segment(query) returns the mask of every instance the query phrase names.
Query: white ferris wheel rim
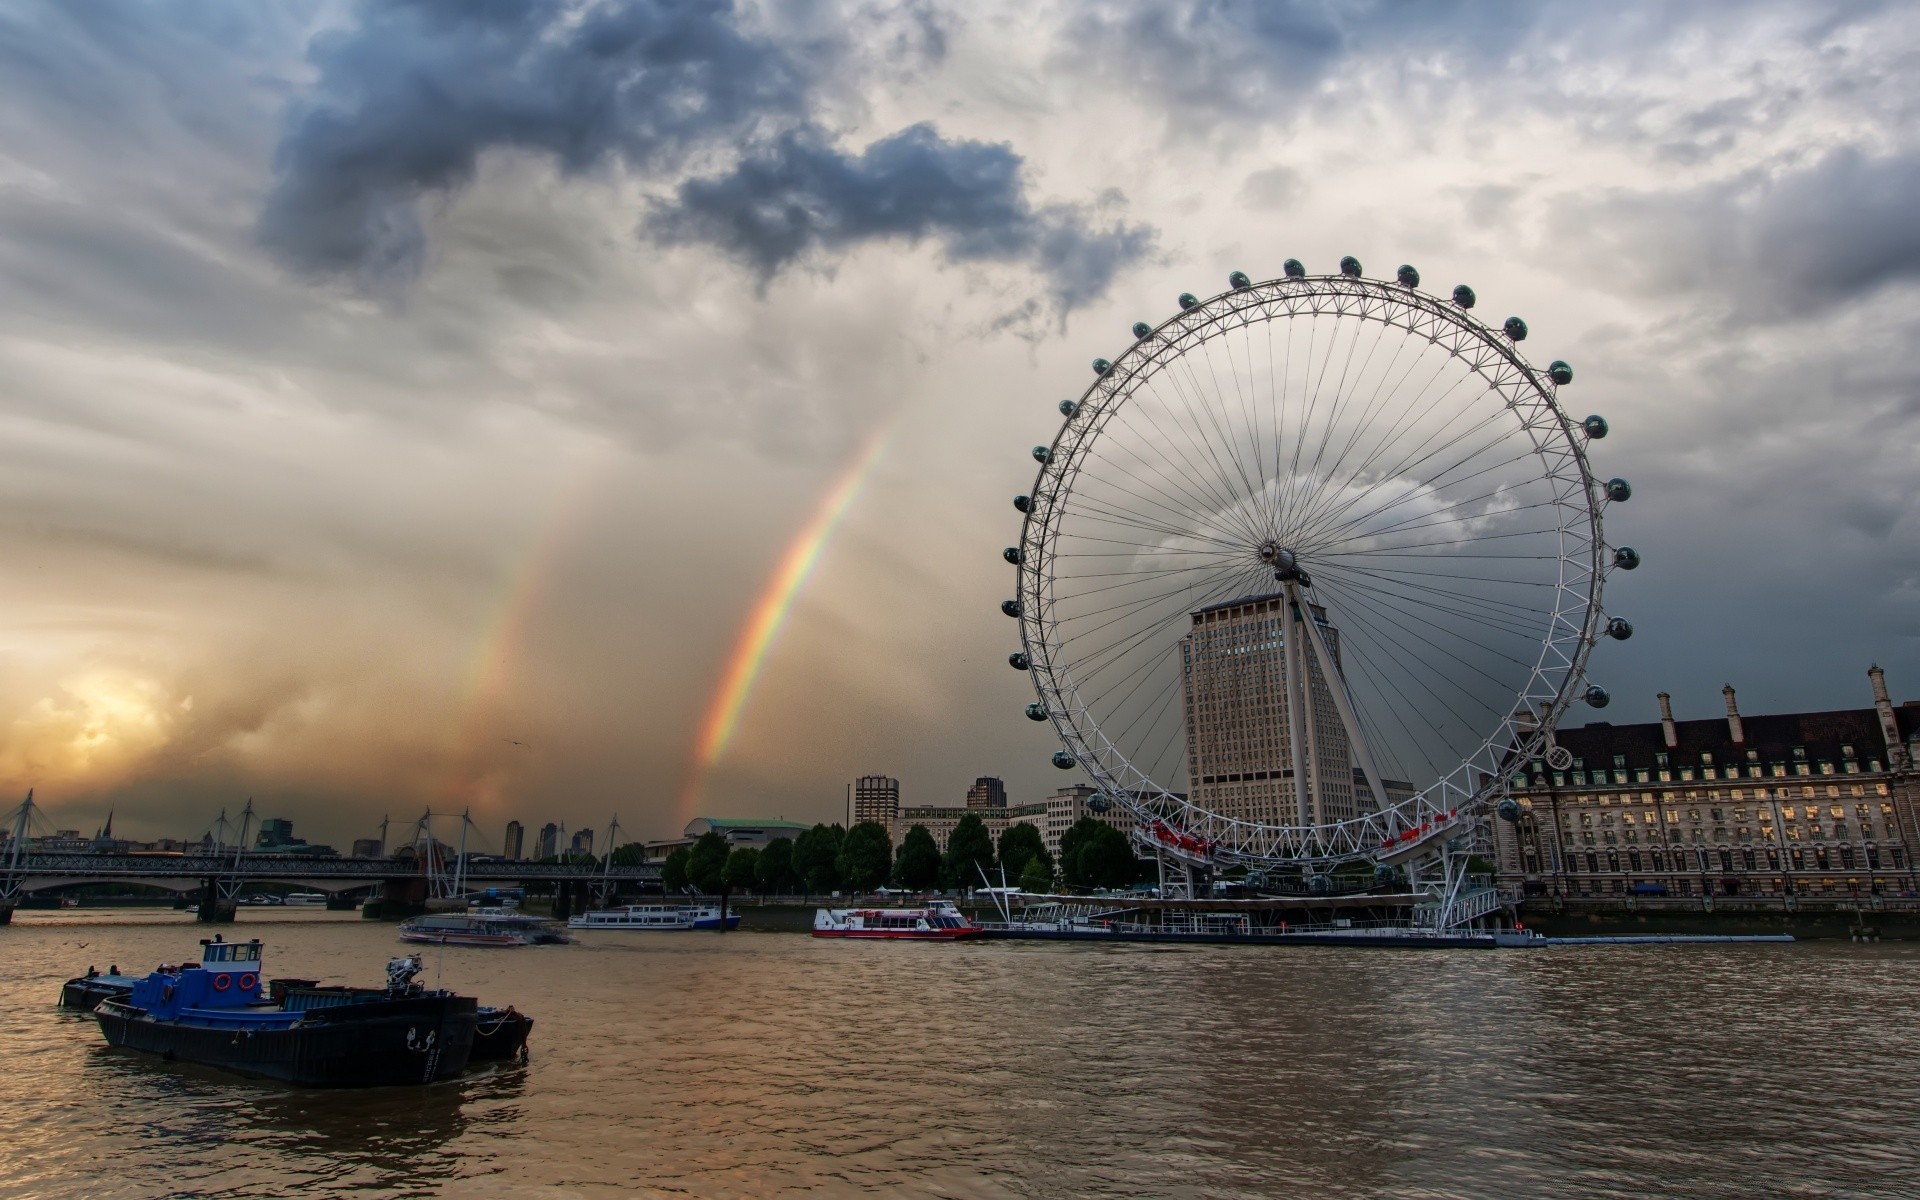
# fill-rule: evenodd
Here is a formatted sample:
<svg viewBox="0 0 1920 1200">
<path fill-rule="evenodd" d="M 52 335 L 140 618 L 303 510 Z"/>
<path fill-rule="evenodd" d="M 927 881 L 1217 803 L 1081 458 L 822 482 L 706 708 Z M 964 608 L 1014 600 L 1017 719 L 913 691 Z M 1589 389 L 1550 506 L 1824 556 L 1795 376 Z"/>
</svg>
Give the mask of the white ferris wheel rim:
<svg viewBox="0 0 1920 1200">
<path fill-rule="evenodd" d="M 1072 759 L 1106 796 L 1161 833 L 1151 846 L 1171 856 L 1204 863 L 1315 864 L 1371 859 L 1465 818 L 1476 819 L 1505 791 L 1515 765 L 1546 753 L 1555 724 L 1578 697 L 1587 660 L 1604 620 L 1600 595 L 1606 571 L 1601 514 L 1608 497 L 1589 467 L 1579 425 L 1558 404 L 1556 383 L 1520 355 L 1515 339 L 1473 317 L 1462 306 L 1421 292 L 1414 286 L 1343 275 L 1292 276 L 1256 283 L 1237 276 L 1231 289 L 1187 307 L 1134 342 L 1105 368 L 1075 403 L 1061 406 L 1067 417 L 1044 454 L 1022 526 L 1017 569 L 1022 651 L 1044 711 Z M 1530 438 L 1553 500 L 1559 554 L 1551 617 L 1529 674 L 1506 714 L 1459 764 L 1408 798 L 1354 818 L 1322 823 L 1269 824 L 1211 811 L 1156 781 L 1106 735 L 1080 692 L 1055 621 L 1054 549 L 1077 483 L 1103 427 L 1152 376 L 1216 337 L 1260 323 L 1305 315 L 1378 323 L 1450 353 L 1512 412 Z"/>
</svg>

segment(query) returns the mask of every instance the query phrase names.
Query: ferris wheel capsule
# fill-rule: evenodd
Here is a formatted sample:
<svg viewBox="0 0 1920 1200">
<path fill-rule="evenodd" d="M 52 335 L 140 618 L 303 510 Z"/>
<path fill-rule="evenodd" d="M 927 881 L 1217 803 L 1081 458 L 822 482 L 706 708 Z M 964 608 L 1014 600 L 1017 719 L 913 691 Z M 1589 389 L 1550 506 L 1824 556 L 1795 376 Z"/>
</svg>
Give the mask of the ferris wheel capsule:
<svg viewBox="0 0 1920 1200">
<path fill-rule="evenodd" d="M 1556 386 L 1565 386 L 1571 383 L 1573 376 L 1572 368 L 1563 360 L 1553 360 L 1546 369 L 1549 377 Z"/>
<path fill-rule="evenodd" d="M 1152 332 L 1152 326 L 1143 321 L 1136 321 L 1131 328 L 1136 341 L 1148 337 Z"/>
<path fill-rule="evenodd" d="M 1606 631 L 1609 637 L 1622 641 L 1629 639 L 1633 633 L 1633 627 L 1630 622 L 1620 616 L 1611 617 L 1606 626 Z"/>
<path fill-rule="evenodd" d="M 1629 546 L 1621 546 L 1614 549 L 1613 560 L 1616 567 L 1623 570 L 1632 570 L 1637 569 L 1641 562 L 1641 556 L 1637 550 Z"/>
<path fill-rule="evenodd" d="M 1091 365 L 1092 369 L 1096 374 L 1105 377 L 1112 369 L 1112 364 L 1109 360 L 1102 358 L 1097 358 L 1092 361 Z"/>
<path fill-rule="evenodd" d="M 1031 660 L 1025 652 L 1013 652 L 1008 659 L 1009 665 L 1014 669 L 1020 671 L 1029 671 L 1031 667 Z"/>
<path fill-rule="evenodd" d="M 1037 722 L 1046 721 L 1049 715 L 1045 706 L 1038 703 L 1031 703 L 1025 706 L 1024 712 L 1028 719 Z"/>
<path fill-rule="evenodd" d="M 1252 283 L 1248 275 L 1242 271 L 1236 270 L 1230 273 L 1228 279 L 1230 286 L 1233 290 L 1245 290 L 1251 287 Z"/>
<path fill-rule="evenodd" d="M 1052 452 L 1049 446 L 1042 445 L 1035 445 L 1031 452 L 1033 458 L 1044 466 L 1052 461 Z"/>
<path fill-rule="evenodd" d="M 1009 546 L 1003 550 L 1003 558 L 1009 563 L 1017 566 L 1022 564 L 1024 557 L 1022 550 L 1018 547 Z"/>
<path fill-rule="evenodd" d="M 1303 279 L 1306 275 L 1305 267 L 1298 259 L 1288 258 L 1283 262 L 1283 275 L 1289 279 Z"/>
<path fill-rule="evenodd" d="M 1524 320 L 1516 316 L 1508 317 L 1503 326 L 1503 331 L 1510 340 L 1516 343 L 1525 339 L 1528 335 L 1528 327 Z"/>
<path fill-rule="evenodd" d="M 1623 478 L 1616 477 L 1608 480 L 1604 486 L 1605 492 L 1609 500 L 1617 503 L 1627 501 L 1632 496 L 1632 489 L 1630 483 Z"/>
<path fill-rule="evenodd" d="M 1179 307 L 1184 311 L 1190 310 L 1198 306 L 1200 302 L 1198 298 L 1192 293 L 1183 292 L 1179 295 L 1178 300 Z"/>
<path fill-rule="evenodd" d="M 1597 414 L 1591 414 L 1583 420 L 1582 427 L 1588 438 L 1594 440 L 1604 439 L 1608 435 L 1610 428 L 1609 424 L 1605 418 Z"/>
<path fill-rule="evenodd" d="M 1014 497 L 1013 504 L 1017 511 L 1023 513 L 1030 512 L 1032 505 L 1031 497 L 1025 494 L 1019 494 Z"/>
<path fill-rule="evenodd" d="M 1356 257 L 1349 255 L 1341 258 L 1339 262 L 1339 273 L 1349 278 L 1359 278 L 1362 274 L 1362 266 Z"/>
<path fill-rule="evenodd" d="M 1510 797 L 1505 797 L 1496 805 L 1496 813 L 1499 818 L 1509 823 L 1517 823 L 1522 815 L 1522 807 L 1517 799 Z"/>
<path fill-rule="evenodd" d="M 1456 286 L 1452 292 L 1453 303 L 1461 309 L 1472 309 L 1477 302 L 1476 294 L 1470 286 L 1463 284 Z"/>
<path fill-rule="evenodd" d="M 1583 698 L 1589 706 L 1596 708 L 1606 708 L 1610 703 L 1611 696 L 1606 689 L 1596 684 L 1588 687 Z"/>
<path fill-rule="evenodd" d="M 1417 269 L 1409 264 L 1402 264 L 1396 270 L 1396 279 L 1402 286 L 1410 289 L 1417 288 L 1420 281 L 1420 275 Z"/>
<path fill-rule="evenodd" d="M 1057 768 L 1064 770 L 1072 769 L 1078 763 L 1073 755 L 1064 750 L 1054 752 L 1051 758 L 1052 764 Z"/>
<path fill-rule="evenodd" d="M 1058 410 L 1064 416 L 1070 418 L 1074 416 L 1078 410 L 1078 405 L 1076 401 L 1069 399 L 1059 401 Z"/>
<path fill-rule="evenodd" d="M 1021 603 L 1016 599 L 1007 599 L 1001 603 L 1000 608 L 1003 614 L 1011 618 L 1019 618 L 1023 611 Z"/>
</svg>

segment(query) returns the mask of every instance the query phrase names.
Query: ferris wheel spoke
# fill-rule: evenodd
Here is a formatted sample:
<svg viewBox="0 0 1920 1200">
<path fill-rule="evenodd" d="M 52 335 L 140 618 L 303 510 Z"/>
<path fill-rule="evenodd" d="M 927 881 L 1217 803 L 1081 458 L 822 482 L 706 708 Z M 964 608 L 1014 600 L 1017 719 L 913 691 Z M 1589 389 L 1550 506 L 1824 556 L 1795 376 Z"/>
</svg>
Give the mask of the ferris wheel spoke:
<svg viewBox="0 0 1920 1200">
<path fill-rule="evenodd" d="M 1290 526 L 1299 503 L 1297 494 L 1300 475 L 1301 454 L 1311 433 L 1314 416 L 1319 406 L 1319 399 L 1333 358 L 1337 352 L 1339 336 L 1337 325 L 1328 352 L 1320 357 L 1320 370 L 1313 378 L 1312 390 L 1306 399 L 1299 429 L 1294 440 L 1289 470 L 1285 480 L 1285 496 L 1282 507 L 1283 520 Z M 1357 344 L 1361 327 L 1356 324 L 1348 341 L 1347 359 L 1350 364 L 1353 345 Z"/>
<path fill-rule="evenodd" d="M 1159 617 L 1146 627 L 1102 646 L 1095 647 L 1086 654 L 1085 659 L 1088 669 L 1076 676 L 1076 682 L 1084 686 L 1115 662 L 1123 660 L 1125 655 L 1185 618 L 1194 606 L 1202 607 L 1234 594 L 1234 587 L 1246 578 L 1244 572 L 1228 577 L 1226 588 L 1216 584 L 1210 592 L 1195 598 L 1187 604 Z M 1081 631 L 1059 643 L 1056 649 L 1063 651 L 1076 642 L 1115 623 L 1111 621 L 1099 628 Z"/>
<path fill-rule="evenodd" d="M 1404 337 L 1397 340 L 1392 358 L 1375 383 L 1372 393 L 1332 464 L 1327 467 L 1324 479 L 1330 483 L 1362 437 L 1370 430 L 1381 412 L 1389 407 L 1400 386 L 1419 364 L 1418 356 L 1398 381 L 1394 381 L 1394 369 L 1398 366 L 1400 356 L 1413 341 Z M 1338 488 L 1330 488 L 1323 484 L 1297 524 L 1309 528 L 1315 519 L 1316 511 L 1341 489 L 1351 484 L 1351 477 Z M 1434 379 L 1444 367 L 1436 367 Z M 1386 326 L 1382 326 L 1380 336 L 1384 338 Z"/>
<path fill-rule="evenodd" d="M 1491 454 L 1512 437 L 1510 432 L 1506 436 L 1477 448 L 1471 455 L 1407 487 L 1404 494 L 1372 509 L 1339 522 L 1329 519 L 1323 520 L 1313 534 L 1320 539 L 1332 538 L 1363 528 L 1401 505 L 1423 498 L 1441 498 L 1451 489 L 1460 488 L 1486 475 L 1513 467 L 1536 457 L 1536 450 L 1530 445 L 1525 445 L 1507 457 L 1482 463 L 1477 470 L 1446 480 L 1447 475 Z M 1517 478 L 1506 478 L 1489 496 L 1514 489 Z M 1416 512 L 1411 519 L 1430 514 Z"/>
<path fill-rule="evenodd" d="M 1321 569 L 1322 573 L 1343 578 L 1353 576 L 1359 578 L 1346 580 L 1353 586 L 1364 586 L 1368 583 L 1403 588 L 1426 595 L 1436 595 L 1508 612 L 1516 616 L 1550 617 L 1553 610 L 1548 607 L 1521 603 L 1483 594 L 1472 594 L 1420 582 L 1415 577 L 1432 573 L 1385 570 L 1367 565 L 1345 564 L 1326 564 Z M 1558 590 L 1558 585 L 1541 582 L 1536 585 Z"/>
<path fill-rule="evenodd" d="M 1138 615 L 1140 610 L 1193 594 L 1196 583 L 1191 581 L 1177 586 L 1087 612 L 1074 614 L 1056 621 L 1056 626 L 1063 629 L 1072 622 L 1104 616 L 1110 618 L 1097 625 L 1078 630 L 1060 644 L 1066 646 L 1105 629 L 1130 616 Z M 1238 564 L 1231 564 L 1217 567 L 1198 581 L 1200 585 L 1215 585 L 1223 579 L 1230 580 L 1241 578 L 1246 572 L 1246 566 Z M 1175 614 L 1176 618 L 1186 609 Z"/>
<path fill-rule="evenodd" d="M 1398 445 L 1402 439 L 1446 402 L 1466 381 L 1462 378 L 1455 378 L 1452 384 L 1421 407 L 1421 402 L 1436 383 L 1446 375 L 1447 363 L 1443 361 L 1436 366 L 1433 373 L 1412 402 L 1402 408 L 1394 423 L 1383 437 L 1339 484 L 1320 489 L 1327 503 L 1338 503 L 1338 498 Z M 1398 469 L 1380 472 L 1377 478 L 1383 482 L 1397 478 Z M 1417 451 L 1420 446 L 1417 442 L 1412 450 Z"/>
<path fill-rule="evenodd" d="M 1376 538 L 1396 533 L 1466 521 L 1486 520 L 1492 517 L 1507 517 L 1517 513 L 1561 506 L 1561 500 L 1550 498 L 1499 510 L 1492 513 L 1458 512 L 1463 508 L 1486 503 L 1515 490 L 1510 483 L 1503 483 L 1493 490 L 1459 500 L 1435 510 L 1407 517 L 1398 522 L 1370 529 L 1365 533 L 1334 542 L 1309 542 L 1305 544 L 1321 550 L 1368 538 Z M 1450 511 L 1456 515 L 1441 517 Z M 1423 524 L 1429 518 L 1441 518 Z"/>
<path fill-rule="evenodd" d="M 1405 630 L 1390 619 L 1377 613 L 1358 596 L 1350 593 L 1341 605 L 1342 620 L 1363 631 L 1386 649 L 1394 650 L 1399 661 L 1412 661 L 1427 669 L 1425 674 L 1411 671 L 1404 673 L 1467 732 L 1474 728 L 1474 722 L 1462 716 L 1455 706 L 1458 701 L 1445 699 L 1432 685 L 1436 682 L 1445 686 L 1459 698 L 1483 710 L 1493 717 L 1502 716 L 1500 710 L 1460 683 L 1454 670 L 1437 665 L 1419 651 L 1425 644 L 1418 635 Z M 1382 625 L 1402 629 L 1411 640 L 1404 640 L 1383 629 Z M 1441 650 L 1445 656 L 1457 660 L 1457 656 Z M 1385 678 L 1391 682 L 1395 676 L 1388 674 Z"/>
<path fill-rule="evenodd" d="M 1123 447 L 1134 460 L 1132 465 L 1121 464 L 1117 460 L 1101 457 L 1169 502 L 1173 509 L 1187 514 L 1206 524 L 1223 527 L 1234 533 L 1243 535 L 1245 531 L 1234 526 L 1232 515 L 1236 507 L 1229 495 L 1210 485 L 1214 475 L 1195 463 L 1164 429 L 1137 393 L 1133 401 L 1119 415 L 1120 424 L 1127 425 L 1136 417 L 1153 427 L 1153 433 Z M 1159 458 L 1159 464 L 1151 463 L 1139 452 L 1142 444 Z M 1179 453 L 1181 461 L 1177 463 L 1168 453 L 1169 446 Z M 1136 472 L 1145 472 L 1144 479 Z"/>
<path fill-rule="evenodd" d="M 1222 553 L 1246 554 L 1245 546 L 1158 521 L 1140 518 L 1131 514 L 1121 515 L 1094 505 L 1083 503 L 1076 524 L 1092 524 L 1148 534 L 1157 534 L 1166 539 L 1188 542 L 1215 548 Z M 1162 542 L 1145 544 L 1166 544 Z"/>
<path fill-rule="evenodd" d="M 1459 667 L 1478 675 L 1497 687 L 1505 686 L 1502 681 L 1488 672 L 1482 665 L 1464 657 L 1436 641 L 1432 635 L 1436 633 L 1446 634 L 1496 657 L 1507 657 L 1496 649 L 1443 626 L 1431 625 L 1422 633 L 1399 621 L 1400 615 L 1418 618 L 1418 614 L 1405 612 L 1387 604 L 1380 596 L 1360 591 L 1347 591 L 1348 602 L 1386 625 L 1398 630 L 1419 644 L 1428 647 L 1456 663 Z M 1396 643 L 1404 652 L 1413 653 L 1404 643 Z M 1427 659 L 1416 655 L 1419 661 L 1431 667 Z M 1449 672 L 1447 677 L 1451 682 L 1453 675 Z M 1525 668 L 1532 664 L 1519 663 Z M 1496 708 L 1493 714 L 1500 715 Z"/>
<path fill-rule="evenodd" d="M 1221 526 L 1210 513 L 1197 510 L 1168 508 L 1125 488 L 1103 481 L 1103 485 L 1161 510 L 1159 514 L 1133 509 L 1120 505 L 1107 496 L 1089 496 L 1084 490 L 1076 492 L 1082 511 L 1119 520 L 1135 519 L 1142 527 L 1165 531 L 1172 535 L 1244 550 L 1245 543 L 1231 538 L 1232 531 Z M 1189 524 L 1180 523 L 1183 516 L 1189 519 Z"/>
<path fill-rule="evenodd" d="M 1358 328 L 1350 344 L 1341 377 L 1337 384 L 1314 457 L 1306 472 L 1306 478 L 1310 481 L 1319 479 L 1327 448 L 1350 396 L 1348 382 L 1354 351 L 1360 339 Z M 1364 379 L 1386 331 L 1386 325 L 1375 326 L 1375 339 L 1360 367 L 1360 377 Z M 1317 500 L 1318 488 L 1308 492 L 1310 501 Z M 1403 338 L 1399 343 L 1403 348 L 1406 342 Z M 1310 502 L 1308 512 L 1315 506 Z"/>
<path fill-rule="evenodd" d="M 1323 571 L 1318 579 L 1334 578 L 1352 588 L 1367 590 L 1378 599 L 1394 598 L 1418 606 L 1420 611 L 1417 615 L 1431 620 L 1433 614 L 1440 614 L 1478 625 L 1492 632 L 1525 639 L 1528 644 L 1536 644 L 1551 626 L 1550 613 L 1536 613 L 1538 620 L 1526 621 L 1510 614 L 1497 614 L 1471 607 L 1463 607 L 1459 602 L 1431 596 L 1411 595 L 1376 582 L 1370 587 L 1363 582 L 1343 577 L 1337 572 Z"/>
<path fill-rule="evenodd" d="M 1125 578 L 1127 582 L 1107 584 L 1071 591 L 1061 591 L 1053 598 L 1056 604 L 1068 601 L 1081 601 L 1091 596 L 1118 590 L 1135 588 L 1154 579 L 1165 579 L 1176 573 L 1188 573 L 1212 571 L 1225 564 L 1214 563 L 1210 564 L 1197 564 L 1172 568 L 1125 572 L 1100 572 L 1074 575 L 1071 581 L 1076 583 L 1090 579 Z"/>
<path fill-rule="evenodd" d="M 1558 535 L 1562 530 L 1556 525 L 1547 527 L 1488 534 L 1470 537 L 1404 543 L 1339 551 L 1324 557 L 1334 560 L 1375 555 L 1391 556 L 1397 552 L 1436 547 L 1472 545 L 1484 542 L 1499 541 L 1519 537 L 1536 537 L 1544 535 Z"/>
<path fill-rule="evenodd" d="M 1222 427 L 1216 405 L 1208 402 L 1189 361 L 1183 356 L 1177 364 L 1187 377 L 1186 388 L 1181 384 L 1178 371 L 1171 370 L 1165 375 L 1170 385 L 1181 393 L 1187 411 L 1195 416 L 1192 423 L 1197 429 L 1202 414 L 1216 437 L 1206 440 L 1206 430 L 1198 429 L 1209 458 L 1213 461 L 1219 481 L 1223 484 L 1232 509 L 1240 519 L 1251 542 L 1259 541 L 1259 531 L 1253 520 L 1253 506 L 1258 502 L 1258 491 L 1240 460 L 1235 440 Z M 1221 460 L 1216 443 L 1233 464 L 1231 469 Z M 1182 428 L 1191 437 L 1193 432 Z"/>
<path fill-rule="evenodd" d="M 1256 481 L 1262 456 L 1253 411 L 1248 403 L 1230 347 L 1224 347 L 1234 385 L 1235 396 L 1248 440 L 1245 457 L 1239 452 L 1238 438 L 1230 435 L 1230 443 L 1235 445 L 1233 457 L 1237 468 L 1247 489 L 1250 508 L 1256 516 L 1264 516 L 1264 487 Z M 1220 342 L 1216 339 L 1203 345 L 1203 354 L 1212 380 L 1214 393 L 1226 418 L 1226 424 L 1231 427 L 1232 415 L 1227 406 L 1225 390 L 1221 383 L 1214 357 L 1214 347 Z M 1250 461 L 1253 465 L 1251 474 L 1247 465 Z"/>
<path fill-rule="evenodd" d="M 1165 412 L 1187 446 L 1180 446 L 1147 406 L 1141 393 L 1136 390 L 1132 402 L 1120 413 L 1123 423 L 1136 413 L 1153 428 L 1153 436 L 1145 439 L 1146 444 L 1165 456 L 1165 448 L 1172 445 L 1185 464 L 1185 476 L 1210 498 L 1207 506 L 1215 515 L 1215 519 L 1230 522 L 1237 533 L 1253 538 L 1254 530 L 1247 524 L 1241 506 L 1235 498 L 1232 480 L 1215 453 L 1202 449 L 1185 422 L 1174 417 L 1174 411 L 1159 391 L 1157 380 L 1148 380 L 1145 394 Z M 1168 466 L 1178 474 L 1181 470 L 1168 459 Z M 1168 375 L 1170 385 L 1178 388 L 1178 382 Z M 1198 459 L 1188 454 L 1187 447 L 1191 447 Z M 1212 463 L 1209 470 L 1202 462 Z"/>
<path fill-rule="evenodd" d="M 1434 492 L 1440 479 L 1462 466 L 1493 450 L 1516 435 L 1518 430 L 1509 426 L 1486 442 L 1423 479 L 1410 483 L 1404 482 L 1403 475 L 1451 449 L 1467 438 L 1479 433 L 1498 421 L 1500 415 L 1496 413 L 1485 417 L 1471 426 L 1458 431 L 1417 458 L 1405 459 L 1380 477 L 1380 482 L 1368 492 L 1380 490 L 1390 481 L 1402 487 L 1400 493 L 1388 501 L 1346 516 L 1331 528 L 1331 532 L 1338 533 L 1359 526 L 1403 504 Z"/>
</svg>

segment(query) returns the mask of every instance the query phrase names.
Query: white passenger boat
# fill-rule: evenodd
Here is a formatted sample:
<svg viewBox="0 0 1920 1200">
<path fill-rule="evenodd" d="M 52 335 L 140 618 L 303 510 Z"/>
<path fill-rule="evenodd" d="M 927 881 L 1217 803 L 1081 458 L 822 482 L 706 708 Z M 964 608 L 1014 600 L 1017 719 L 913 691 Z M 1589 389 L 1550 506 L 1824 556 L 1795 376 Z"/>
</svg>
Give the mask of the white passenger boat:
<svg viewBox="0 0 1920 1200">
<path fill-rule="evenodd" d="M 590 911 L 569 918 L 569 928 L 580 929 L 654 930 L 660 931 L 715 930 L 723 928 L 723 919 L 719 905 L 673 904 L 637 904 L 616 908 Z M 738 927 L 741 918 L 735 913 L 730 913 L 724 918 L 724 928 L 731 929 Z"/>
<path fill-rule="evenodd" d="M 314 892 L 291 892 L 284 897 L 284 903 L 289 906 L 324 906 L 329 898 L 324 893 Z"/>
<path fill-rule="evenodd" d="M 817 909 L 813 936 L 869 939 L 949 941 L 980 935 L 987 931 L 956 908 L 951 901 L 933 900 L 924 908 Z"/>
<path fill-rule="evenodd" d="M 399 933 L 402 940 L 417 943 L 485 947 L 569 943 L 574 940 L 564 932 L 559 922 L 505 909 L 493 908 L 460 913 L 437 913 L 411 918 L 401 923 Z"/>
</svg>

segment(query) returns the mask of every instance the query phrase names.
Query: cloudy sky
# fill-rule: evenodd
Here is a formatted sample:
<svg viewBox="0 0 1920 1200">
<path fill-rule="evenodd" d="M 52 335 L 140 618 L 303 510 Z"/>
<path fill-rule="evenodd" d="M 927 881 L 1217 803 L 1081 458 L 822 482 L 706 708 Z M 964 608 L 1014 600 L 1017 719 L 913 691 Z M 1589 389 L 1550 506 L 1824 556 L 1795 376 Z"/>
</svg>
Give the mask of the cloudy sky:
<svg viewBox="0 0 1920 1200">
<path fill-rule="evenodd" d="M 1489 313 L 1527 318 L 1534 357 L 1575 363 L 1568 403 L 1613 422 L 1597 464 L 1636 486 L 1608 529 L 1646 557 L 1607 597 L 1638 633 L 1597 651 L 1591 674 L 1618 696 L 1611 719 L 1649 719 L 1660 688 L 1686 717 L 1712 715 L 1729 680 L 1750 711 L 1864 704 L 1868 662 L 1886 665 L 1897 698 L 1920 696 L 1919 367 L 1920 19 L 1903 6 L 1862 4 L 782 3 L 777 2 L 0 4 L 0 788 L 36 794 L 64 824 L 191 836 L 246 800 L 339 843 L 396 819 L 469 806 L 491 839 L 509 817 L 668 835 L 692 812 L 832 819 L 854 774 L 898 774 L 909 801 L 956 800 L 976 774 L 1002 774 L 1015 801 L 1057 785 L 1051 733 L 1020 718 L 1028 683 L 1005 666 L 1014 495 L 1094 357 L 1238 268 L 1265 279 L 1290 255 L 1321 272 L 1353 253 L 1377 276 L 1409 261 L 1433 284 L 1472 283 Z M 846 502 L 726 739 L 707 735 L 733 659 L 790 551 L 830 500 Z"/>
</svg>

